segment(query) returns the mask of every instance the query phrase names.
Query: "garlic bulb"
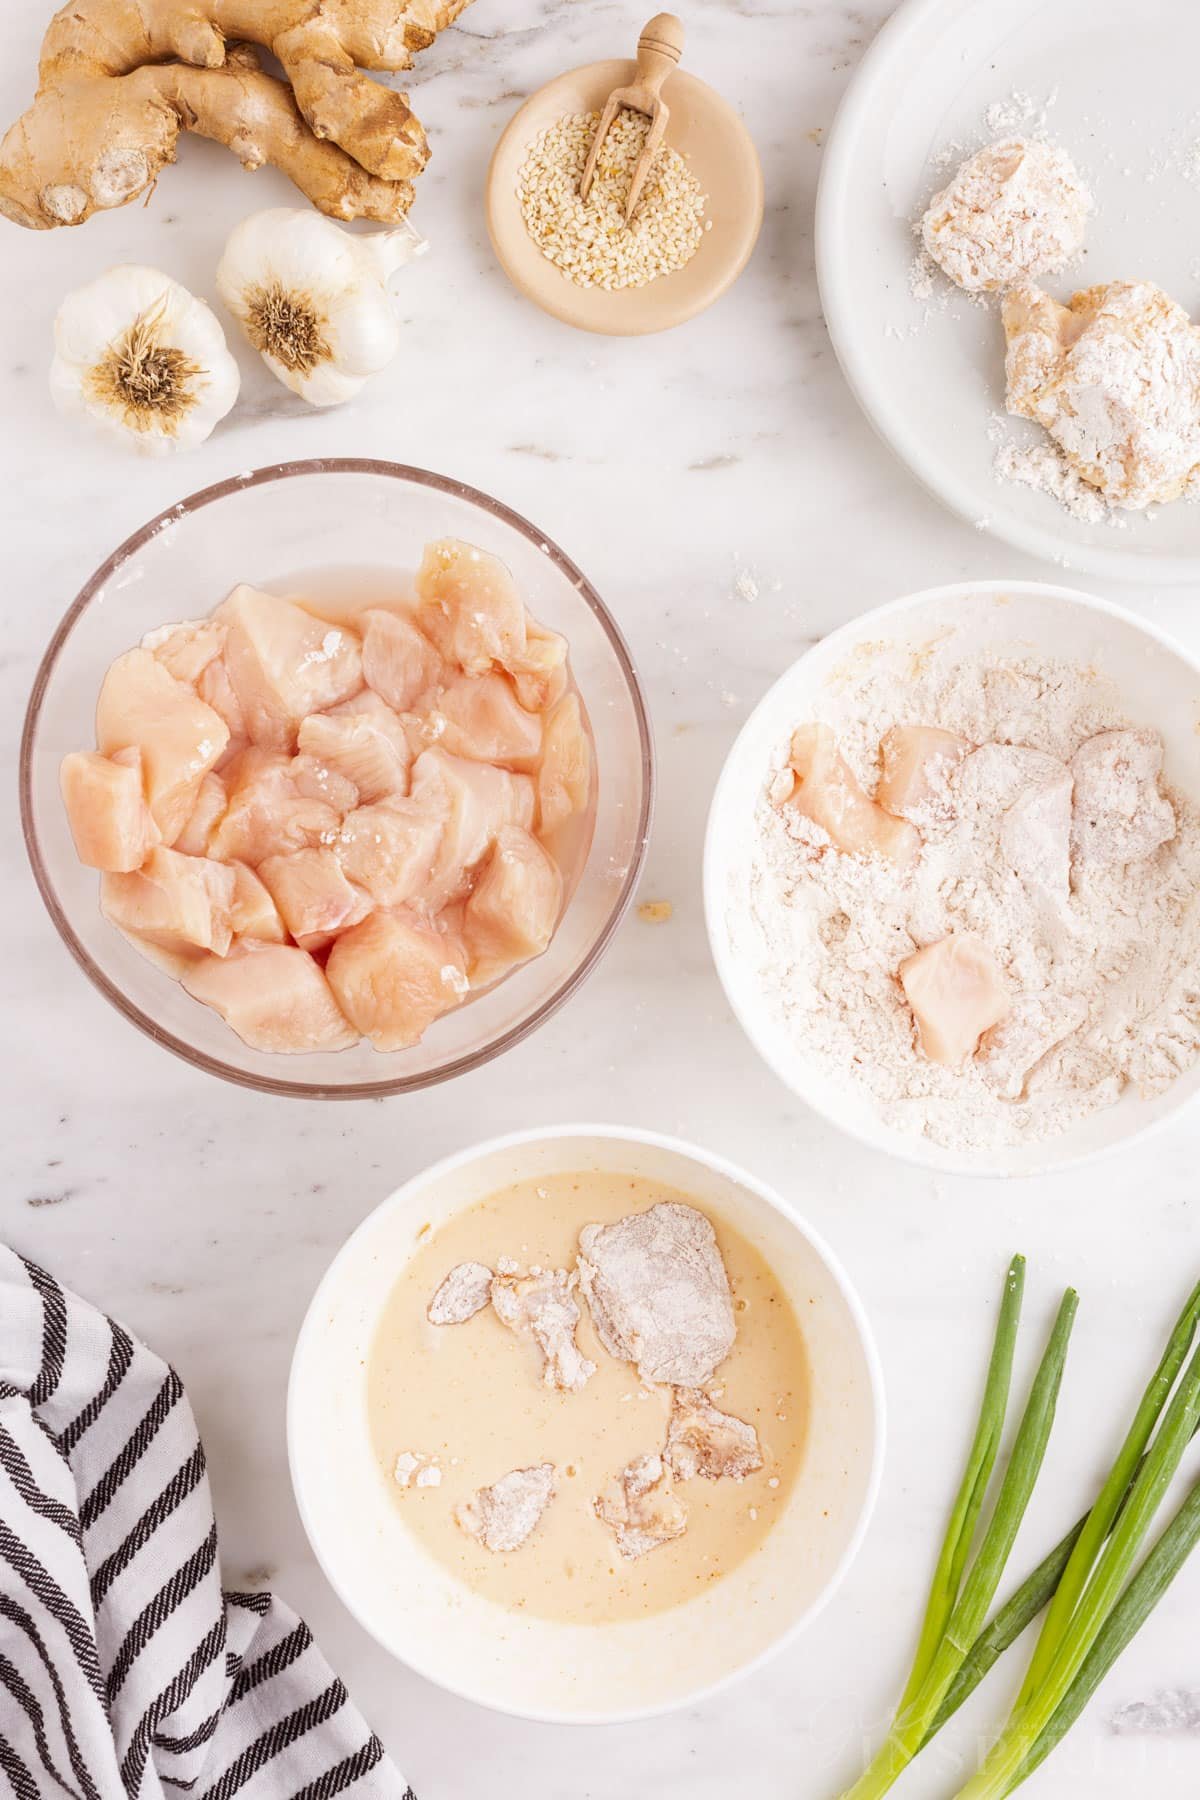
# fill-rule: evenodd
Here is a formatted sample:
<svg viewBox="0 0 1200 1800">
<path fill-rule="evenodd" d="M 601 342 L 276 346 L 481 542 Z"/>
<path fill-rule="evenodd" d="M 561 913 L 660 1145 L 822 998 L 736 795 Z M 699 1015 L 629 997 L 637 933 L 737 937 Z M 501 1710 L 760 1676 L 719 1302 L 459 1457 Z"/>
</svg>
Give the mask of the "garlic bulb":
<svg viewBox="0 0 1200 1800">
<path fill-rule="evenodd" d="M 354 235 L 313 210 L 272 209 L 248 217 L 231 234 L 217 271 L 217 291 L 269 368 L 284 385 L 316 407 L 339 404 L 359 393 L 367 378 L 389 364 L 400 347 L 400 326 L 386 288 L 393 271 L 426 249 L 425 241 L 408 225 L 368 235 Z"/>
<path fill-rule="evenodd" d="M 241 376 L 213 310 L 171 278 L 149 267 L 123 264 L 67 296 L 55 320 L 55 354 L 50 373 L 51 394 L 61 413 L 86 417 L 112 437 L 153 455 L 201 444 L 235 403 Z"/>
</svg>

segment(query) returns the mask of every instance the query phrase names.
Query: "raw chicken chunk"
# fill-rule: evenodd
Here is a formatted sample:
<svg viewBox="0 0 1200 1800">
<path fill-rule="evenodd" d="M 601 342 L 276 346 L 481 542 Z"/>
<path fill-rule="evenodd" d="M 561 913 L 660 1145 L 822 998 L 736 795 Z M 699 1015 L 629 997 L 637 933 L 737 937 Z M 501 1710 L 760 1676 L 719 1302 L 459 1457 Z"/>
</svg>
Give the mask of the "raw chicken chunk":
<svg viewBox="0 0 1200 1800">
<path fill-rule="evenodd" d="M 454 1265 L 440 1284 L 427 1307 L 427 1317 L 432 1324 L 441 1326 L 467 1322 L 491 1302 L 493 1273 L 489 1267 L 473 1260 Z"/>
<path fill-rule="evenodd" d="M 501 1554 L 514 1551 L 523 1546 L 535 1530 L 555 1494 L 555 1467 L 550 1462 L 510 1471 L 494 1484 L 478 1489 L 472 1499 L 456 1508 L 455 1518 L 461 1529 L 481 1542 L 491 1552 Z"/>
<path fill-rule="evenodd" d="M 362 695 L 330 713 L 312 715 L 300 724 L 298 737 L 299 751 L 315 758 L 353 783 L 360 801 L 367 804 L 407 794 L 412 753 L 402 722 L 375 693 L 368 689 Z"/>
<path fill-rule="evenodd" d="M 699 1210 L 677 1202 L 664 1202 L 607 1225 L 589 1225 L 580 1233 L 580 1279 L 600 1341 L 614 1358 L 634 1362 L 644 1380 L 696 1387 L 708 1380 L 734 1345 L 735 1323 L 728 1279 L 712 1225 Z"/>
<path fill-rule="evenodd" d="M 291 771 L 291 759 L 285 755 L 251 747 L 226 769 L 225 778 L 230 795 L 227 810 L 210 837 L 209 854 L 224 860 L 240 860 L 255 868 L 268 857 L 335 841 L 341 826 L 341 817 L 328 803 L 299 795 Z"/>
<path fill-rule="evenodd" d="M 224 782 L 218 774 L 210 770 L 203 778 L 193 807 L 183 828 L 175 839 L 174 848 L 188 855 L 201 856 L 207 854 L 212 831 L 223 816 L 227 805 L 227 794 Z"/>
<path fill-rule="evenodd" d="M 363 678 L 360 642 L 355 633 L 310 615 L 286 599 L 243 585 L 236 587 L 214 615 L 228 628 L 223 659 L 252 743 L 268 749 L 290 751 L 295 748 L 298 726 L 307 715 L 341 702 L 361 688 Z"/>
<path fill-rule="evenodd" d="M 442 829 L 427 889 L 422 898 L 434 910 L 464 896 L 470 886 L 470 877 L 495 844 L 499 833 L 506 825 L 532 826 L 535 794 L 531 778 L 464 759 L 438 749 L 423 751 L 412 768 L 412 801 L 425 815 L 442 821 Z"/>
<path fill-rule="evenodd" d="M 272 897 L 288 931 L 301 948 L 314 952 L 327 946 L 341 932 L 358 923 L 371 911 L 371 897 L 347 879 L 337 858 L 329 848 L 307 848 L 285 855 L 265 858 L 257 872 Z"/>
<path fill-rule="evenodd" d="M 968 740 L 953 732 L 929 726 L 894 726 L 886 733 L 880 743 L 882 771 L 875 793 L 875 802 L 894 815 L 907 819 L 914 810 L 934 805 L 941 811 L 947 810 L 943 778 L 972 749 Z"/>
<path fill-rule="evenodd" d="M 226 633 L 223 625 L 211 618 L 201 618 L 162 627 L 142 637 L 141 647 L 152 652 L 156 658 L 177 680 L 195 686 L 203 672 L 223 651 Z"/>
<path fill-rule="evenodd" d="M 799 727 L 791 739 L 790 760 L 794 781 L 784 804 L 791 805 L 824 830 L 837 850 L 853 856 L 880 855 L 903 867 L 917 855 L 922 840 L 913 825 L 898 819 L 868 798 L 838 750 L 836 735 L 827 725 L 815 724 Z"/>
<path fill-rule="evenodd" d="M 222 656 L 205 665 L 196 682 L 197 693 L 222 719 L 228 730 L 231 742 L 244 746 L 249 736 L 244 714 Z"/>
<path fill-rule="evenodd" d="M 421 1488 L 437 1487 L 441 1485 L 443 1477 L 442 1469 L 436 1457 L 422 1452 L 402 1451 L 397 1455 L 393 1469 L 393 1479 L 400 1488 L 416 1487 Z"/>
<path fill-rule="evenodd" d="M 487 986 L 517 964 L 544 953 L 553 935 L 562 904 L 562 878 L 557 864 L 530 834 L 516 826 L 505 826 L 498 834 L 492 854 L 466 904 L 463 931 L 472 986 Z"/>
<path fill-rule="evenodd" d="M 308 952 L 295 947 L 241 939 L 224 958 L 208 955 L 183 975 L 183 985 L 190 994 L 219 1013 L 243 1041 L 253 1049 L 277 1053 L 338 1051 L 353 1045 L 358 1038 L 339 1009 L 319 965 Z"/>
<path fill-rule="evenodd" d="M 359 792 L 353 781 L 333 768 L 318 756 L 301 752 L 291 759 L 288 772 L 297 794 L 304 798 L 322 801 L 332 807 L 335 812 L 344 814 L 354 809 L 359 804 Z"/>
<path fill-rule="evenodd" d="M 1087 1018 L 1087 1005 L 1079 996 L 1050 994 L 1019 996 L 1006 1018 L 983 1035 L 976 1058 L 983 1078 L 1002 1098 L 1015 1101 L 1025 1097 L 1030 1075 L 1047 1055 L 1081 1026 Z"/>
<path fill-rule="evenodd" d="M 96 724 L 97 750 L 106 757 L 134 747 L 141 750 L 145 796 L 164 845 L 172 844 L 192 810 L 203 778 L 223 754 L 230 736 L 224 722 L 192 689 L 174 678 L 151 653 L 138 647 L 117 658 L 105 675 L 97 706 Z"/>
<path fill-rule="evenodd" d="M 234 935 L 281 943 L 286 940 L 287 934 L 280 914 L 270 893 L 254 870 L 244 863 L 235 861 L 230 864 L 234 874 L 234 885 L 231 909 L 231 922 Z"/>
<path fill-rule="evenodd" d="M 429 1025 L 461 1002 L 468 989 L 465 954 L 457 939 L 411 914 L 378 912 L 339 936 L 330 952 L 325 972 L 336 999 L 349 1020 L 382 1051 L 401 1049 L 417 1043 Z"/>
<path fill-rule="evenodd" d="M 497 1273 L 491 1283 L 491 1301 L 498 1318 L 519 1337 L 533 1341 L 543 1356 L 542 1382 L 544 1386 L 573 1392 L 582 1389 L 596 1368 L 580 1351 L 574 1335 L 581 1315 L 574 1294 L 579 1276 L 565 1270 L 535 1270 L 525 1276 Z"/>
<path fill-rule="evenodd" d="M 449 663 L 457 663 L 466 675 L 482 675 L 498 662 L 502 667 L 522 655 L 526 648 L 526 614 L 509 570 L 497 558 L 476 547 L 452 538 L 427 545 L 415 581 L 420 604 L 416 621 Z"/>
<path fill-rule="evenodd" d="M 519 704 L 510 682 L 504 674 L 493 672 L 477 677 L 463 677 L 424 696 L 416 708 L 420 716 L 417 730 L 421 743 L 439 746 L 452 754 L 485 763 L 499 764 L 527 773 L 537 769 L 542 749 L 542 721 Z"/>
<path fill-rule="evenodd" d="M 1076 858 L 1083 864 L 1123 865 L 1146 858 L 1176 834 L 1176 819 L 1172 805 L 1159 787 L 1163 756 L 1160 734 L 1147 728 L 1103 731 L 1084 742 L 1070 762 L 1075 784 L 1072 823 L 1072 844 Z"/>
<path fill-rule="evenodd" d="M 119 751 L 111 758 L 93 752 L 68 754 L 60 768 L 60 786 L 77 854 L 87 867 L 114 872 L 129 872 L 139 868 L 151 848 L 159 842 L 161 837 L 144 799 L 141 753 L 137 748 Z"/>
<path fill-rule="evenodd" d="M 920 1047 L 925 1057 L 946 1067 L 957 1067 L 974 1055 L 983 1033 L 1006 1018 L 1010 1008 L 999 967 L 986 944 L 972 933 L 955 933 L 924 948 L 900 964 L 899 977 L 917 1024 Z"/>
<path fill-rule="evenodd" d="M 555 705 L 566 691 L 568 678 L 567 670 L 568 646 L 565 638 L 541 625 L 526 612 L 526 633 L 524 649 L 507 657 L 502 665 L 512 677 L 519 704 L 530 712 L 541 713 Z"/>
<path fill-rule="evenodd" d="M 222 958 L 230 947 L 232 932 L 230 915 L 234 884 L 233 870 L 206 858 L 190 856 L 160 846 L 152 850 L 138 872 L 104 874 L 101 883 L 101 908 L 105 916 L 123 932 L 169 952 L 212 951 Z"/>
<path fill-rule="evenodd" d="M 578 696 L 571 692 L 559 700 L 547 717 L 543 741 L 542 761 L 538 774 L 538 831 L 544 835 L 552 833 L 573 815 L 584 811 L 589 803 L 591 784 L 591 745 L 584 726 Z"/>
<path fill-rule="evenodd" d="M 675 1388 L 664 1458 L 678 1480 L 688 1480 L 698 1476 L 714 1479 L 728 1478 L 739 1482 L 763 1466 L 757 1434 L 753 1426 L 735 1416 L 719 1410 L 702 1390 Z"/>
<path fill-rule="evenodd" d="M 631 1561 L 681 1536 L 686 1529 L 687 1507 L 674 1493 L 670 1473 L 659 1454 L 642 1455 L 630 1462 L 609 1488 L 594 1501 L 594 1509 L 598 1517 L 613 1530 L 621 1556 Z"/>
<path fill-rule="evenodd" d="M 363 614 L 363 674 L 369 688 L 395 712 L 407 711 L 422 694 L 441 680 L 444 672 L 437 650 L 413 620 L 401 613 L 372 609 Z"/>
<path fill-rule="evenodd" d="M 348 877 L 366 889 L 378 906 L 397 907 L 426 894 L 443 835 L 442 817 L 410 800 L 399 798 L 359 808 L 346 816 L 333 849 Z"/>
<path fill-rule="evenodd" d="M 1061 903 L 1069 894 L 1072 793 L 1072 775 L 1066 765 L 1046 753 L 1022 745 L 986 744 L 969 754 L 959 767 L 956 785 L 958 794 L 983 810 L 998 815 L 999 848 L 1010 868 L 1025 883 L 1036 885 Z"/>
</svg>

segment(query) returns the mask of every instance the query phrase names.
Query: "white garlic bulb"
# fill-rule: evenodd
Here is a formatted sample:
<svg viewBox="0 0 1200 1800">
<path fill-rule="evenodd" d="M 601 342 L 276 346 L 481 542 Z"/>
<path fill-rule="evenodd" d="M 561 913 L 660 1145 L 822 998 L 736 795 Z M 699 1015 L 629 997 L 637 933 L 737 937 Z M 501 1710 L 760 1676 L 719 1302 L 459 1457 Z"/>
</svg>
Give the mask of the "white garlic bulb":
<svg viewBox="0 0 1200 1800">
<path fill-rule="evenodd" d="M 213 310 L 170 277 L 148 266 L 122 265 L 66 296 L 55 321 L 55 354 L 50 373 L 51 394 L 59 410 L 69 416 L 83 416 L 116 439 L 152 455 L 201 444 L 235 403 L 241 376 Z"/>
<path fill-rule="evenodd" d="M 386 286 L 395 270 L 425 250 L 427 244 L 406 222 L 393 229 L 359 236 L 308 209 L 271 209 L 248 217 L 231 234 L 217 271 L 218 293 L 270 370 L 288 388 L 316 407 L 335 405 L 356 396 L 368 378 L 391 362 L 400 347 L 400 325 Z"/>
</svg>

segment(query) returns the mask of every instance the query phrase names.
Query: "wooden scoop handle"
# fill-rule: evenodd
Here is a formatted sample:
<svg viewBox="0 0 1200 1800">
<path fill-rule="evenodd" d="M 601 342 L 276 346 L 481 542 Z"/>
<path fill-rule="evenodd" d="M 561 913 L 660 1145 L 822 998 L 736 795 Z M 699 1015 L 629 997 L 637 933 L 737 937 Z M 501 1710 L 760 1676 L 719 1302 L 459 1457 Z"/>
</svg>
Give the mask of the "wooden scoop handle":
<svg viewBox="0 0 1200 1800">
<path fill-rule="evenodd" d="M 679 18 L 669 13 L 661 13 L 650 20 L 643 30 L 638 42 L 636 72 L 633 85 L 643 88 L 652 96 L 656 96 L 680 60 L 684 45 L 684 27 Z"/>
</svg>

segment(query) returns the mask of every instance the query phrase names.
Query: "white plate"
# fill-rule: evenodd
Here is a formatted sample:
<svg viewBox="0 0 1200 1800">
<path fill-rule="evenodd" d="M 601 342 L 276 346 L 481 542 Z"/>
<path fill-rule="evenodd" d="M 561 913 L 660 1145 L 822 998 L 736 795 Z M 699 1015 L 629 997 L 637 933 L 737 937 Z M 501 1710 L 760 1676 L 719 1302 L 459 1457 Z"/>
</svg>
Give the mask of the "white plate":
<svg viewBox="0 0 1200 1800">
<path fill-rule="evenodd" d="M 997 303 L 978 305 L 938 278 L 933 301 L 914 298 L 909 279 L 916 245 L 909 224 L 964 154 L 997 134 L 984 123 L 988 108 L 1020 92 L 1047 106 L 1046 128 L 1075 158 L 1097 201 L 1084 254 L 1070 271 L 1045 283 L 1058 298 L 1096 281 L 1152 279 L 1194 314 L 1200 302 L 1200 8 L 1180 0 L 939 0 L 908 0 L 880 32 L 845 95 L 825 154 L 817 213 L 817 265 L 826 320 L 847 380 L 876 429 L 935 495 L 964 517 L 1022 549 L 1067 567 L 1117 579 L 1162 583 L 1200 580 L 1200 506 L 1179 501 L 1151 518 L 1127 513 L 1125 528 L 1078 522 L 1048 496 L 995 479 L 988 421 L 1003 409 L 1003 338 Z M 1006 426 L 1019 440 L 1037 440 L 1038 428 L 1015 419 Z M 949 167 L 934 159 L 957 144 Z"/>
<path fill-rule="evenodd" d="M 837 728 L 837 698 L 847 665 L 859 668 L 867 657 L 903 678 L 914 653 L 951 639 L 963 656 L 1039 653 L 1094 669 L 1114 682 L 1131 721 L 1156 724 L 1164 739 L 1166 776 L 1194 800 L 1200 799 L 1200 665 L 1171 639 L 1123 610 L 1072 589 L 1031 582 L 991 582 L 931 589 L 875 609 L 823 639 L 776 682 L 743 727 L 719 777 L 710 812 L 704 859 L 705 915 L 712 953 L 726 996 L 753 1046 L 786 1085 L 831 1122 L 872 1147 L 941 1172 L 985 1176 L 1030 1176 L 1061 1169 L 1143 1136 L 1200 1094 L 1200 1062 L 1193 1065 L 1164 1092 L 1144 1101 L 1127 1089 L 1117 1104 L 1082 1119 L 1061 1136 L 1034 1143 L 975 1151 L 951 1150 L 882 1122 L 864 1087 L 827 1076 L 801 1054 L 762 989 L 758 968 L 762 953 L 752 925 L 748 885 L 754 849 L 754 815 L 773 753 L 807 717 L 820 694 L 824 717 Z"/>
</svg>

